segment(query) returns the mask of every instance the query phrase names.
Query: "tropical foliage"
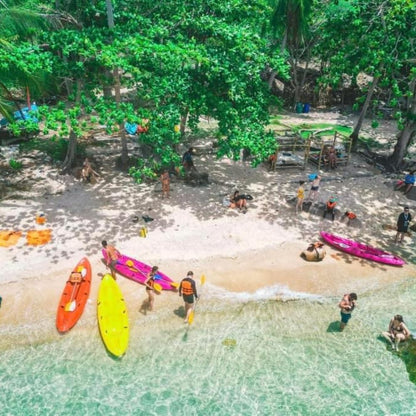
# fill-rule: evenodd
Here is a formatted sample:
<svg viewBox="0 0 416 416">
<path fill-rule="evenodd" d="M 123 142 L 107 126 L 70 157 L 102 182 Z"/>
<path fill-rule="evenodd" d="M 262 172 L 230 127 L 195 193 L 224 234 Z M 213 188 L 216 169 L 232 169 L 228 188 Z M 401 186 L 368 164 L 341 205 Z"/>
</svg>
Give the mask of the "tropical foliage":
<svg viewBox="0 0 416 416">
<path fill-rule="evenodd" d="M 415 133 L 415 31 L 414 20 L 416 5 L 415 0 L 350 0 L 314 2 L 309 0 L 195 0 L 137 1 L 125 0 L 103 1 L 69 0 L 55 1 L 53 5 L 24 1 L 16 4 L 3 0 L 0 4 L 0 42 L 7 46 L 0 50 L 0 112 L 12 121 L 12 110 L 19 110 L 27 90 L 38 101 L 52 92 L 61 98 L 56 106 L 40 106 L 38 116 L 42 133 L 69 142 L 65 166 L 71 166 L 76 153 L 77 138 L 96 125 L 103 125 L 109 134 L 124 135 L 124 122 L 141 124 L 148 119 L 148 130 L 137 138 L 145 156 L 138 161 L 128 161 L 126 141 L 121 140 L 122 160 L 127 161 L 136 180 L 151 176 L 161 168 L 179 164 L 178 146 L 186 140 L 186 131 L 197 131 L 199 118 L 203 115 L 214 119 L 219 123 L 216 135 L 218 154 L 238 158 L 242 148 L 251 153 L 254 165 L 263 160 L 276 149 L 275 138 L 265 127 L 269 121 L 269 107 L 282 104 L 270 91 L 261 74 L 268 68 L 273 68 L 272 76 L 292 84 L 295 102 L 300 99 L 308 64 L 321 69 L 320 88 L 342 89 L 347 77 L 355 86 L 358 74 L 365 74 L 370 80 L 362 89 L 357 102 L 363 113 L 352 135 L 357 140 L 362 121 L 369 108 L 377 119 L 381 102 L 398 110 L 394 113 L 403 132 L 391 157 L 391 168 L 399 167 Z M 11 128 L 17 132 L 22 126 L 11 123 Z"/>
</svg>

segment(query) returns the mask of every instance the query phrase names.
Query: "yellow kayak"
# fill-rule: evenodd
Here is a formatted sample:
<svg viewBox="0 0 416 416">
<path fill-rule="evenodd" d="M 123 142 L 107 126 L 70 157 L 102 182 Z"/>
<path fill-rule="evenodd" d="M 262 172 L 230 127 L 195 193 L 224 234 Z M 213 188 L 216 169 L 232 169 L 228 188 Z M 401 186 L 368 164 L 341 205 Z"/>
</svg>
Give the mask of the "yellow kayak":
<svg viewBox="0 0 416 416">
<path fill-rule="evenodd" d="M 102 339 L 108 351 L 113 355 L 117 357 L 121 357 L 127 349 L 129 336 L 129 326 L 126 305 L 121 291 L 118 285 L 114 279 L 110 274 L 106 274 L 102 279 L 99 289 L 97 304 L 97 313 L 98 323 Z"/>
</svg>

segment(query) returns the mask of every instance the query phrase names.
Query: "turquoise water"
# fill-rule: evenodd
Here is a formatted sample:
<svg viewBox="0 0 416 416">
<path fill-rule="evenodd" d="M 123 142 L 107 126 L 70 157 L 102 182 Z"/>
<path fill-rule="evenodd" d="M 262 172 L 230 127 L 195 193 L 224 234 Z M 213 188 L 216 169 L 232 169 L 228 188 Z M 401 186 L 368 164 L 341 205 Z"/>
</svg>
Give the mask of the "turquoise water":
<svg viewBox="0 0 416 416">
<path fill-rule="evenodd" d="M 307 415 L 416 415 L 416 387 L 409 379 L 405 363 L 400 355 L 391 353 L 377 335 L 387 327 L 390 317 L 397 313 L 403 314 L 411 330 L 416 330 L 416 315 L 414 308 L 416 284 L 409 280 L 372 293 L 359 294 L 359 305 L 344 333 L 336 332 L 339 315 L 336 298 L 304 299 L 283 301 L 263 300 L 223 293 L 208 284 L 196 311 L 194 323 L 189 329 L 171 309 L 139 317 L 131 322 L 130 348 L 121 360 L 114 360 L 106 354 L 94 322 L 93 309 L 89 310 L 72 332 L 59 337 L 53 331 L 54 322 L 37 324 L 45 336 L 43 341 L 27 335 L 27 345 L 5 347 L 0 354 L 0 415 Z M 12 329 L 2 326 L 0 335 L 5 338 Z M 21 327 L 13 330 L 27 333 L 37 328 Z M 225 339 L 235 340 L 235 347 L 222 344 Z"/>
</svg>

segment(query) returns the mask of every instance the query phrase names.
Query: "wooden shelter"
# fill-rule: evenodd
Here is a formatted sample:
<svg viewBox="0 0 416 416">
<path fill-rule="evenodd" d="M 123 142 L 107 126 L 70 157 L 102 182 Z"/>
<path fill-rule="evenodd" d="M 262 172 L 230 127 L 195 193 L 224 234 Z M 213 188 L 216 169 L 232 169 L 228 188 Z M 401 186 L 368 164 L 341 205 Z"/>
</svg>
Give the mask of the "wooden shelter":
<svg viewBox="0 0 416 416">
<path fill-rule="evenodd" d="M 352 139 L 346 134 L 341 133 L 331 128 L 322 130 L 311 133 L 310 138 L 310 146 L 307 160 L 318 166 L 318 171 L 322 167 L 329 168 L 329 163 L 328 155 L 330 151 L 335 151 L 336 157 L 336 166 L 344 166 L 348 165 L 350 159 L 352 143 Z"/>
<path fill-rule="evenodd" d="M 269 160 L 271 170 L 283 168 L 300 168 L 305 169 L 309 154 L 310 140 L 302 138 L 299 133 L 285 132 L 285 135 L 280 135 L 276 136 L 276 141 L 278 146 L 276 152 Z"/>
</svg>

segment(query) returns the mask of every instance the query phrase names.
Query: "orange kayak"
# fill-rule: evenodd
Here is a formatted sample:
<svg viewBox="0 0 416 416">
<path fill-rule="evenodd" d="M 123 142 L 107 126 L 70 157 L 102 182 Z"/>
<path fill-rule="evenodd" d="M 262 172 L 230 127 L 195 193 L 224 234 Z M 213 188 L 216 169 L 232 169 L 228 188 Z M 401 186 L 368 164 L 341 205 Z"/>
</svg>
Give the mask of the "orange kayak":
<svg viewBox="0 0 416 416">
<path fill-rule="evenodd" d="M 87 258 L 83 258 L 75 267 L 70 274 L 62 293 L 58 307 L 56 321 L 56 326 L 59 332 L 63 333 L 68 331 L 77 323 L 83 312 L 90 293 L 91 279 L 92 275 L 90 263 Z"/>
</svg>

